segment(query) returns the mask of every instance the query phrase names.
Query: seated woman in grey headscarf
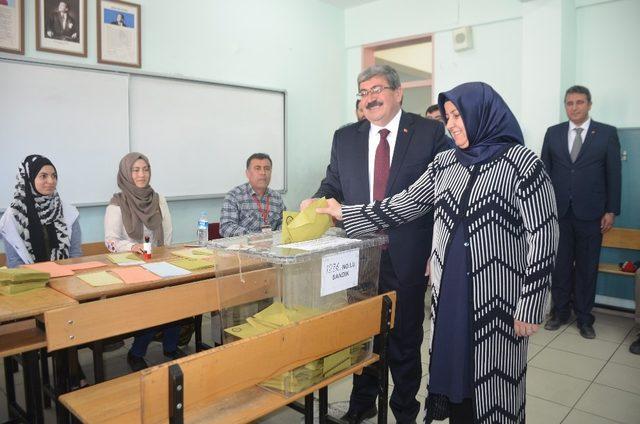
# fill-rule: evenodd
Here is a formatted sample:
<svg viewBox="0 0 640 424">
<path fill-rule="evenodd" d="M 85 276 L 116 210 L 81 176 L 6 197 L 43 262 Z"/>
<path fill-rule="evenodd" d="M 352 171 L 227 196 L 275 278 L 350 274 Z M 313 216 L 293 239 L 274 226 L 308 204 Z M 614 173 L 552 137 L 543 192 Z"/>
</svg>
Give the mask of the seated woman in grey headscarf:
<svg viewBox="0 0 640 424">
<path fill-rule="evenodd" d="M 165 198 L 154 191 L 150 185 L 151 169 L 148 158 L 141 153 L 133 152 L 124 156 L 120 162 L 117 183 L 122 192 L 114 194 L 106 209 L 104 224 L 106 245 L 112 252 L 127 252 L 142 253 L 144 237 L 149 237 L 151 244 L 155 246 L 170 245 L 172 236 L 171 218 Z M 165 356 L 173 360 L 186 355 L 177 346 L 180 329 L 178 324 L 169 324 L 158 328 L 146 329 L 136 336 L 127 356 L 127 361 L 133 371 L 138 371 L 148 366 L 144 358 L 149 344 L 158 330 L 163 329 L 163 349 Z"/>
</svg>

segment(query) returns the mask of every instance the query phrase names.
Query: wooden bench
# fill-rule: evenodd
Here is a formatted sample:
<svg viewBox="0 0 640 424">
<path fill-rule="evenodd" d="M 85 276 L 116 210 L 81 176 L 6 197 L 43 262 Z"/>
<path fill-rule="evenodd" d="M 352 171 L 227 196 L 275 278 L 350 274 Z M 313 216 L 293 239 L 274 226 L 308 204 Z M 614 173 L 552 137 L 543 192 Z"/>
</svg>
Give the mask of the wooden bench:
<svg viewBox="0 0 640 424">
<path fill-rule="evenodd" d="M 9 296 L 0 295 L 0 356 L 4 363 L 6 396 L 8 407 L 9 417 L 17 419 L 27 423 L 43 423 L 43 403 L 38 357 L 40 353 L 46 359 L 46 351 L 42 351 L 46 344 L 44 332 L 37 326 L 34 318 L 39 316 L 45 311 L 77 304 L 75 301 L 49 288 L 41 288 Z M 20 356 L 23 372 L 25 399 L 25 406 L 24 410 L 17 402 L 14 381 L 14 374 L 17 368 L 15 356 Z M 43 383 L 48 383 L 48 368 L 46 360 L 41 361 Z M 44 398 L 44 406 L 49 406 L 49 399 Z"/>
<path fill-rule="evenodd" d="M 602 247 L 621 249 L 635 251 L 630 254 L 629 259 L 633 261 L 640 260 L 640 229 L 620 228 L 613 227 L 603 235 Z M 618 264 L 610 263 L 599 263 L 599 272 L 635 278 L 635 318 L 636 322 L 640 323 L 640 269 L 635 274 L 621 271 Z"/>
<path fill-rule="evenodd" d="M 48 351 L 53 353 L 54 371 L 58 393 L 65 393 L 69 391 L 68 370 L 68 360 L 65 349 L 74 347 L 120 335 L 133 333 L 137 331 L 180 320 L 220 309 L 220 291 L 224 290 L 227 296 L 225 306 L 233 306 L 235 302 L 241 303 L 277 296 L 276 274 L 274 269 L 270 268 L 244 273 L 242 283 L 239 275 L 233 275 L 147 291 L 84 303 L 44 313 L 44 320 Z M 57 410 L 59 422 L 68 421 L 68 413 L 58 406 Z"/>
<path fill-rule="evenodd" d="M 313 422 L 313 392 L 319 391 L 320 423 L 335 420 L 327 416 L 328 402 L 327 386 L 331 383 L 360 371 L 366 366 L 379 360 L 379 404 L 378 423 L 385 423 L 387 418 L 388 372 L 386 349 L 382 349 L 379 357 L 375 354 L 321 382 L 289 397 L 259 387 L 261 382 L 380 334 L 384 346 L 392 322 L 395 292 L 372 298 L 257 336 L 205 351 L 101 384 L 63 395 L 59 400 L 81 421 L 87 423 L 134 423 L 199 422 L 232 424 L 249 422 L 302 398 L 305 399 L 305 422 Z"/>
<path fill-rule="evenodd" d="M 628 258 L 633 261 L 640 260 L 640 229 L 620 228 L 613 227 L 603 235 L 602 247 L 611 248 L 633 250 L 637 251 Z M 635 274 L 621 271 L 618 264 L 608 263 L 599 263 L 599 270 L 600 272 L 633 277 Z"/>
<path fill-rule="evenodd" d="M 40 371 L 38 367 L 38 351 L 46 346 L 46 341 L 44 331 L 37 327 L 35 320 L 31 319 L 7 324 L 0 326 L 0 356 L 4 361 L 5 387 L 9 416 L 20 420 L 26 423 L 44 423 L 43 402 L 40 375 Z M 26 402 L 24 409 L 17 403 L 14 378 L 14 373 L 16 369 L 16 365 L 12 356 L 20 354 L 23 368 L 24 393 Z"/>
</svg>

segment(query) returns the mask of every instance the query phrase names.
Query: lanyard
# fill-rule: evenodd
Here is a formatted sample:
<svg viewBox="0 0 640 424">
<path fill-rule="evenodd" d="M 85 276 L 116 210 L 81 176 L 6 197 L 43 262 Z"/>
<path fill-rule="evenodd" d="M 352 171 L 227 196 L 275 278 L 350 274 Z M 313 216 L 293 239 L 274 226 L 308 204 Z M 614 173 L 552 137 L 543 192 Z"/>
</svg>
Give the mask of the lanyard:
<svg viewBox="0 0 640 424">
<path fill-rule="evenodd" d="M 268 225 L 268 217 L 270 209 L 270 197 L 271 196 L 267 195 L 266 200 L 266 208 L 267 209 L 263 210 L 262 205 L 258 198 L 256 194 L 255 193 L 252 197 L 258 208 L 259 213 L 261 214 L 265 225 Z"/>
</svg>

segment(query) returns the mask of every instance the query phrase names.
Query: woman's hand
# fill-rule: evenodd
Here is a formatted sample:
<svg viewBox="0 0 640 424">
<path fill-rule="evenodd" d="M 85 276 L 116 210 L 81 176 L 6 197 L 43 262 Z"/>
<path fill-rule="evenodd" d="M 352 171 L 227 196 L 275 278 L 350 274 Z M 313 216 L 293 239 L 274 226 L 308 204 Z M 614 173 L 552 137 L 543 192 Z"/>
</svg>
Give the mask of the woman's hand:
<svg viewBox="0 0 640 424">
<path fill-rule="evenodd" d="M 142 254 L 144 253 L 143 244 L 135 244 L 131 247 L 131 251 L 134 253 L 138 254 Z"/>
<path fill-rule="evenodd" d="M 325 208 L 316 208 L 316 213 L 328 214 L 338 221 L 342 221 L 342 206 L 339 202 L 334 199 L 327 199 L 328 206 Z"/>
<path fill-rule="evenodd" d="M 523 321 L 514 320 L 514 326 L 515 332 L 518 337 L 528 337 L 532 335 L 539 330 L 539 325 L 522 322 Z"/>
</svg>

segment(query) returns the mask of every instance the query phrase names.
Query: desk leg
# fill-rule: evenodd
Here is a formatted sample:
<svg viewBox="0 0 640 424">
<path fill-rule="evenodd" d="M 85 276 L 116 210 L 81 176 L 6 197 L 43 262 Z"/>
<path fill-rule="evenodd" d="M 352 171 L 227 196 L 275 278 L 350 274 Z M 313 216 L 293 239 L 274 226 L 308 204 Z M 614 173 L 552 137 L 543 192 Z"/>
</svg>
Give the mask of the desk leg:
<svg viewBox="0 0 640 424">
<path fill-rule="evenodd" d="M 15 418 L 15 414 L 13 409 L 16 403 L 15 390 L 14 375 L 14 359 L 10 356 L 6 356 L 4 360 L 5 385 L 6 393 L 7 405 L 9 418 Z"/>
<path fill-rule="evenodd" d="M 53 356 L 54 378 L 54 383 L 55 387 L 54 392 L 56 395 L 56 410 L 57 422 L 60 424 L 64 424 L 69 423 L 69 413 L 63 405 L 59 402 L 58 397 L 60 395 L 69 392 L 69 351 L 65 349 L 54 352 Z"/>
<path fill-rule="evenodd" d="M 305 396 L 305 406 L 304 404 L 305 411 L 304 416 L 305 414 L 305 424 L 313 424 L 314 406 L 314 400 L 313 393 L 311 393 Z"/>
<path fill-rule="evenodd" d="M 98 340 L 92 344 L 93 363 L 94 371 L 94 379 L 96 384 L 100 383 L 105 381 L 104 362 L 104 354 L 103 356 L 104 348 L 104 344 L 103 340 Z"/>
<path fill-rule="evenodd" d="M 200 352 L 202 350 L 201 345 L 202 347 L 202 315 L 198 315 L 194 317 L 195 337 L 195 348 L 196 352 Z"/>
<path fill-rule="evenodd" d="M 44 408 L 51 408 L 51 398 L 45 389 L 45 388 L 50 387 L 50 381 L 48 361 L 48 353 L 46 348 L 42 348 L 40 351 L 40 359 L 41 373 L 43 392 Z"/>
<path fill-rule="evenodd" d="M 387 357 L 388 341 L 391 324 L 391 299 L 384 295 L 381 316 L 381 322 L 379 364 L 378 387 L 378 424 L 386 424 L 388 412 L 388 378 L 389 370 Z"/>
<path fill-rule="evenodd" d="M 326 386 L 319 389 L 319 424 L 327 424 L 328 406 L 328 390 L 327 386 Z"/>
<path fill-rule="evenodd" d="M 40 379 L 38 363 L 38 350 L 34 351 L 26 352 L 22 354 L 23 362 L 23 373 L 27 416 L 29 421 L 38 424 L 44 423 L 44 417 L 42 399 L 42 388 L 40 384 Z"/>
</svg>

